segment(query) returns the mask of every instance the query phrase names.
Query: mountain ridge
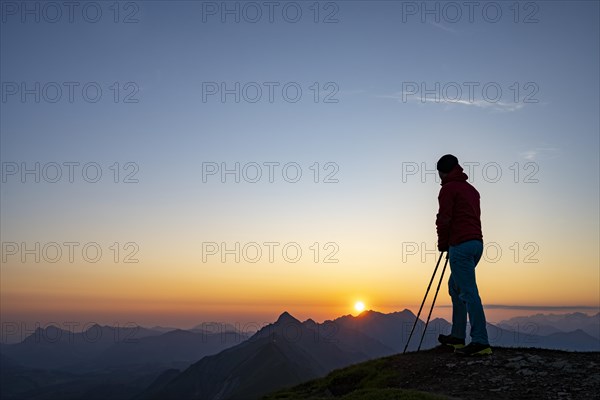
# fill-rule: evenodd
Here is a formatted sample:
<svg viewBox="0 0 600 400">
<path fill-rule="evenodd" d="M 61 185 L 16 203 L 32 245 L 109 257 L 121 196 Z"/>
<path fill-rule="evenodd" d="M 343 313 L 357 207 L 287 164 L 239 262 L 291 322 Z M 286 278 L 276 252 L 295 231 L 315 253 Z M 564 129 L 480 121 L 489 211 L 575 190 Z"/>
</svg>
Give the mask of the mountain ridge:
<svg viewBox="0 0 600 400">
<path fill-rule="evenodd" d="M 356 316 L 346 315 L 319 324 L 310 319 L 301 322 L 286 311 L 281 314 L 275 322 L 264 327 L 245 342 L 227 349 L 216 355 L 204 358 L 191 366 L 150 396 L 140 398 L 155 399 L 175 399 L 179 398 L 198 399 L 241 399 L 256 398 L 270 389 L 274 390 L 290 382 L 290 377 L 298 383 L 303 380 L 315 378 L 336 369 L 355 363 L 386 356 L 401 352 L 416 317 L 409 309 L 387 314 L 371 310 L 365 311 Z M 557 346 L 572 337 L 573 333 L 563 333 L 547 338 L 524 334 L 517 335 L 513 332 L 489 325 L 488 329 L 494 333 L 494 343 L 516 344 L 520 341 Z M 441 317 L 431 320 L 421 348 L 427 349 L 437 345 L 437 333 L 447 333 L 451 325 Z M 415 350 L 419 342 L 425 323 L 419 319 L 409 349 Z M 266 364 L 255 354 L 268 354 L 273 360 Z M 581 330 L 575 333 L 583 340 L 595 340 Z M 300 364 L 310 367 L 303 370 Z"/>
<path fill-rule="evenodd" d="M 338 399 L 342 400 L 375 399 L 379 400 L 418 399 L 470 399 L 477 400 L 518 398 L 527 400 L 559 398 L 570 399 L 597 399 L 597 390 L 600 384 L 600 352 L 579 353 L 533 348 L 495 348 L 492 356 L 478 357 L 459 357 L 443 347 L 428 350 L 394 355 L 364 362 L 333 371 L 326 376 L 266 395 L 262 400 L 313 400 Z"/>
<path fill-rule="evenodd" d="M 200 398 L 204 399 L 247 398 L 250 392 L 254 399 L 273 390 L 323 376 L 331 371 L 365 361 L 401 353 L 416 317 L 409 309 L 385 314 L 371 309 L 356 315 L 346 315 L 319 323 L 309 318 L 302 322 L 286 311 L 280 314 L 275 322 L 264 326 L 249 337 L 221 323 L 204 323 L 203 329 L 159 331 L 115 327 L 96 325 L 81 333 L 59 331 L 57 327 L 38 330 L 17 345 L 0 345 L 2 398 L 14 400 L 28 398 L 48 399 L 61 398 L 69 391 L 72 399 L 120 396 L 124 399 Z M 572 332 L 555 331 L 547 336 L 538 336 L 525 329 L 506 330 L 488 323 L 488 331 L 493 348 L 512 347 L 546 347 L 576 350 L 600 350 L 600 341 L 581 329 L 588 321 L 584 315 L 576 315 L 568 320 L 580 322 Z M 422 351 L 437 346 L 437 334 L 450 332 L 450 323 L 441 317 L 431 320 L 424 336 Z M 418 319 L 408 351 L 416 351 L 425 323 Z"/>
</svg>

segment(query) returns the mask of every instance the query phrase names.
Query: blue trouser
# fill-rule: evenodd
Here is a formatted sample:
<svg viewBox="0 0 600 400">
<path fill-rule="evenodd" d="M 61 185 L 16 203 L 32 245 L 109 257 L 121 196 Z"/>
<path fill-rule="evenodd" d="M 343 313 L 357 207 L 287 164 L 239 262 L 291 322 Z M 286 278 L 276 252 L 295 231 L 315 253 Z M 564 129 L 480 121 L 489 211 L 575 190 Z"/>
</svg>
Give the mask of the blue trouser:
<svg viewBox="0 0 600 400">
<path fill-rule="evenodd" d="M 483 242 L 476 240 L 470 240 L 454 246 L 450 246 L 448 251 L 451 273 L 449 280 L 449 293 L 451 297 L 453 306 L 452 319 L 452 328 L 451 335 L 458 338 L 464 339 L 466 335 L 467 312 L 471 326 L 471 341 L 476 343 L 485 344 L 489 344 L 486 327 L 486 320 L 481 300 L 478 291 L 475 274 L 475 268 L 481 257 L 483 252 Z"/>
</svg>

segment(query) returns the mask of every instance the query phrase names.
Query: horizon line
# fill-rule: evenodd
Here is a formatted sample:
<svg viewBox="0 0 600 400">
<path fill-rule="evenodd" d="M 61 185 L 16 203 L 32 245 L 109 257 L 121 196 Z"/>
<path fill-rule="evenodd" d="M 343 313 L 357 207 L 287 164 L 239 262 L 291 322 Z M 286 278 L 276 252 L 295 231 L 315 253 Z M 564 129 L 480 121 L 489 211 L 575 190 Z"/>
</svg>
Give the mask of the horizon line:
<svg viewBox="0 0 600 400">
<path fill-rule="evenodd" d="M 495 309 L 523 310 L 575 310 L 579 309 L 588 310 L 596 310 L 600 313 L 600 305 L 596 306 L 586 305 L 577 305 L 557 306 L 547 305 L 516 305 L 494 304 L 484 304 L 484 308 Z M 452 305 L 439 305 L 440 308 L 450 308 L 453 306 Z"/>
</svg>

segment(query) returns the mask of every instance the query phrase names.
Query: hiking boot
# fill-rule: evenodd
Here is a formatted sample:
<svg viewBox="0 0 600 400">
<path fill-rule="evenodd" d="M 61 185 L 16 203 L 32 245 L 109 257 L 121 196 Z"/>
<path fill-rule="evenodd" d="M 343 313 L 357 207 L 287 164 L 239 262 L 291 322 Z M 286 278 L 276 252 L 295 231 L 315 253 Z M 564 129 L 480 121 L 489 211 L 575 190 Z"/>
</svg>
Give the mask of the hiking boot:
<svg viewBox="0 0 600 400">
<path fill-rule="evenodd" d="M 470 356 L 487 355 L 491 355 L 492 353 L 491 347 L 487 344 L 483 344 L 471 342 L 466 346 L 459 349 L 455 349 L 455 353 L 460 356 Z"/>
<path fill-rule="evenodd" d="M 459 349 L 464 347 L 465 345 L 465 341 L 464 339 L 460 339 L 450 335 L 443 335 L 441 334 L 438 336 L 438 340 L 441 344 L 453 347 L 455 349 Z"/>
</svg>

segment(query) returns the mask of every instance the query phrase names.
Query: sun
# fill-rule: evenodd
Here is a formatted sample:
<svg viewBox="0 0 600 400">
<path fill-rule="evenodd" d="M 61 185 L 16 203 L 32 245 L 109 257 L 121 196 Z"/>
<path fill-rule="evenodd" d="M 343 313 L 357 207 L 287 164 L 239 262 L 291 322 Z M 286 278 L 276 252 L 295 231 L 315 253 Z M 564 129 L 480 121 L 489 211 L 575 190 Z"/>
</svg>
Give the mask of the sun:
<svg viewBox="0 0 600 400">
<path fill-rule="evenodd" d="M 361 301 L 357 301 L 354 306 L 355 310 L 359 312 L 360 312 L 364 311 L 365 307 L 364 303 Z"/>
</svg>

